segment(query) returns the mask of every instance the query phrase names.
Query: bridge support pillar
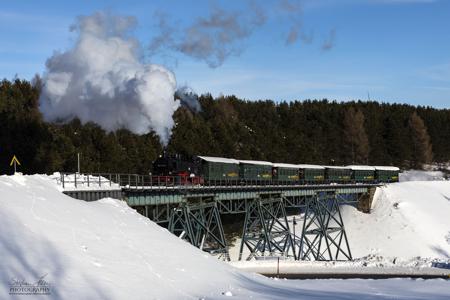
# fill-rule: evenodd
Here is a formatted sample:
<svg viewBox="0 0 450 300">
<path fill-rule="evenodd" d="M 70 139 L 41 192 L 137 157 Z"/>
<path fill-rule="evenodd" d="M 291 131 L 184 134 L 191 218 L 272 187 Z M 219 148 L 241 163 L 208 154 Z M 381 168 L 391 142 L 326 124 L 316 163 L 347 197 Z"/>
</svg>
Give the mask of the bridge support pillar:
<svg viewBox="0 0 450 300">
<path fill-rule="evenodd" d="M 215 202 L 212 201 L 204 203 L 202 202 L 193 204 L 189 203 L 183 203 L 178 207 L 172 210 L 168 227 L 169 231 L 192 244 L 200 249 L 225 260 L 229 260 L 229 255 L 219 211 Z"/>
<path fill-rule="evenodd" d="M 244 224 L 242 240 L 240 245 L 239 260 L 241 260 L 244 254 L 244 246 L 250 253 L 245 260 L 251 260 L 252 258 L 268 256 L 282 256 L 286 257 L 290 255 L 296 257 L 295 249 L 287 218 L 283 198 L 279 195 L 274 198 L 247 200 L 246 205 L 246 212 Z"/>
<path fill-rule="evenodd" d="M 306 207 L 302 232 L 300 239 L 299 252 L 297 259 L 302 260 L 331 261 L 332 260 L 352 260 L 351 252 L 340 210 L 339 201 L 339 195 L 334 192 L 319 192 L 313 197 L 306 199 L 305 207 Z"/>
<path fill-rule="evenodd" d="M 360 195 L 359 199 L 358 197 L 357 209 L 362 212 L 366 213 L 370 213 L 373 200 L 376 190 L 376 188 L 369 188 L 367 193 Z"/>
</svg>

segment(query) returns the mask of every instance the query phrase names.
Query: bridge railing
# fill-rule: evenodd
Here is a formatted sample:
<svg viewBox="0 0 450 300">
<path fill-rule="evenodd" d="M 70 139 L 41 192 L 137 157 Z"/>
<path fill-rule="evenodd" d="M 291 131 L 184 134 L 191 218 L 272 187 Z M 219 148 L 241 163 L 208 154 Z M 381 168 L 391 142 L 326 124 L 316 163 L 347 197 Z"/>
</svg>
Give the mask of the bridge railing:
<svg viewBox="0 0 450 300">
<path fill-rule="evenodd" d="M 75 189 L 84 187 L 93 188 L 110 188 L 115 187 L 120 188 L 118 181 L 114 179 L 114 174 L 108 174 L 94 173 L 90 174 L 68 173 L 64 173 L 60 173 L 60 177 L 56 179 L 58 184 L 59 184 L 64 188 L 75 188 Z"/>
<path fill-rule="evenodd" d="M 150 188 L 165 188 L 169 189 L 178 188 L 197 188 L 211 187 L 224 188 L 234 186 L 241 186 L 245 187 L 258 186 L 289 186 L 315 184 L 334 184 L 326 181 L 316 182 L 300 180 L 255 179 L 212 180 L 205 180 L 201 177 L 179 176 L 157 176 L 150 174 L 141 175 L 141 174 L 102 173 L 78 174 L 80 173 L 61 173 L 58 182 L 65 188 L 79 188 L 83 187 L 92 188 L 118 188 L 122 187 L 139 189 Z M 343 183 L 354 183 L 352 182 L 340 182 Z"/>
</svg>

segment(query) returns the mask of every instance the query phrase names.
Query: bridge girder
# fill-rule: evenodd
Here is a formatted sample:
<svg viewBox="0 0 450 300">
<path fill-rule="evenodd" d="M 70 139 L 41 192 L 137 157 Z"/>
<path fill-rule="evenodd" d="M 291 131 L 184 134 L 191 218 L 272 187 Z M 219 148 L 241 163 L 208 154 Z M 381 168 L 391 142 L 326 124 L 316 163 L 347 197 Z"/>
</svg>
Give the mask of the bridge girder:
<svg viewBox="0 0 450 300">
<path fill-rule="evenodd" d="M 216 256 L 221 259 L 229 260 L 229 255 L 219 211 L 215 202 L 211 202 L 194 204 L 187 203 L 183 203 L 171 211 L 170 220 L 168 226 L 169 231 L 190 243 L 196 247 L 211 254 Z"/>
<path fill-rule="evenodd" d="M 352 260 L 351 252 L 340 209 L 340 195 L 333 192 L 320 192 L 314 197 L 306 198 L 304 220 L 301 235 L 299 238 L 299 250 L 297 260 L 303 260 L 329 261 L 338 260 Z"/>
<path fill-rule="evenodd" d="M 250 260 L 262 256 L 289 256 L 296 257 L 294 245 L 290 231 L 285 208 L 283 199 L 279 196 L 275 198 L 247 200 L 246 205 L 246 212 L 242 237 L 239 255 L 239 260 L 241 260 L 244 252 L 244 247 L 251 252 L 245 260 Z"/>
</svg>

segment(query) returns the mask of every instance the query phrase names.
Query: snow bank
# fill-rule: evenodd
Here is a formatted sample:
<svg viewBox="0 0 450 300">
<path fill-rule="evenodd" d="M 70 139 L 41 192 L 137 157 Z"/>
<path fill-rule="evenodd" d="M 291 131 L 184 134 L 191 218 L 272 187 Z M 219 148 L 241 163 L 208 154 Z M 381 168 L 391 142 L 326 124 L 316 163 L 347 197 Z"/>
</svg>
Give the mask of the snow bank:
<svg viewBox="0 0 450 300">
<path fill-rule="evenodd" d="M 409 170 L 403 172 L 399 174 L 399 181 L 401 182 L 416 181 L 438 181 L 445 180 L 445 177 L 442 171 L 429 171 L 413 170 Z"/>
<path fill-rule="evenodd" d="M 252 274 L 242 272 L 198 250 L 134 211 L 121 201 L 108 199 L 92 202 L 84 202 L 67 197 L 60 192 L 52 179 L 40 175 L 28 176 L 0 176 L 0 299 L 9 299 L 10 283 L 24 280 L 32 284 L 42 277 L 51 285 L 50 295 L 44 299 L 220 299 L 226 297 L 264 299 L 371 299 L 403 297 L 411 299 L 446 299 L 450 291 L 450 286 L 443 280 L 418 281 L 408 280 L 333 280 L 279 281 Z"/>
<path fill-rule="evenodd" d="M 367 214 L 361 213 L 351 206 L 344 206 L 342 212 L 347 232 L 351 245 L 353 257 L 362 257 L 373 254 L 388 257 L 399 257 L 405 259 L 410 259 L 416 257 L 450 259 L 450 182 L 443 181 L 427 182 L 407 182 L 391 184 L 378 189 L 375 195 L 371 213 Z"/>
<path fill-rule="evenodd" d="M 140 215 L 119 200 L 105 199 L 94 202 L 86 202 L 75 200 L 64 195 L 58 190 L 53 181 L 42 176 L 2 176 L 0 180 L 1 199 L 0 204 L 0 243 L 1 247 L 0 290 L 0 299 L 6 299 L 8 292 L 8 283 L 13 277 L 33 281 L 46 274 L 45 279 L 53 285 L 53 298 L 77 299 L 102 298 L 132 299 L 141 298 L 147 295 L 151 298 L 179 298 L 219 296 L 230 289 L 229 283 L 237 289 L 241 286 L 236 278 L 244 277 L 225 264 L 182 241 L 154 223 Z M 245 280 L 252 280 L 250 275 Z"/>
</svg>

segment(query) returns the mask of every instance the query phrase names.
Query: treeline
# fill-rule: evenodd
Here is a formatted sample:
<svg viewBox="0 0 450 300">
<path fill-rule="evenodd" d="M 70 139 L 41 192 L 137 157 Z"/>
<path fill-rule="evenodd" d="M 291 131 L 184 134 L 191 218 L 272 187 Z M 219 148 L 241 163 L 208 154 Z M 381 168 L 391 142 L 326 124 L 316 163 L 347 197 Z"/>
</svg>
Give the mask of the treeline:
<svg viewBox="0 0 450 300">
<path fill-rule="evenodd" d="M 204 95 L 199 98 L 202 110 L 197 114 L 182 106 L 174 115 L 176 123 L 167 151 L 188 156 L 198 154 L 291 163 L 396 165 L 405 168 L 419 168 L 425 163 L 450 161 L 450 110 L 373 102 L 350 102 L 340 103 L 323 100 L 319 101 L 313 100 L 276 103 L 272 101 L 247 101 L 231 96 L 214 99 L 209 95 Z M 17 79 L 12 81 L 4 80 L 0 83 L 0 174 L 9 173 L 13 170 L 9 165 L 12 155 L 16 155 L 22 164 L 20 170 L 25 173 L 50 173 L 56 171 L 77 171 L 77 153 L 81 153 L 81 169 L 85 172 L 103 172 L 148 173 L 151 169 L 151 163 L 163 150 L 155 133 L 138 136 L 125 129 L 110 133 L 106 132 L 94 123 L 82 124 L 76 119 L 66 124 L 51 124 L 44 121 L 39 111 L 39 89 L 27 81 Z"/>
</svg>

